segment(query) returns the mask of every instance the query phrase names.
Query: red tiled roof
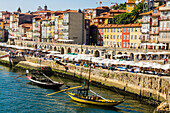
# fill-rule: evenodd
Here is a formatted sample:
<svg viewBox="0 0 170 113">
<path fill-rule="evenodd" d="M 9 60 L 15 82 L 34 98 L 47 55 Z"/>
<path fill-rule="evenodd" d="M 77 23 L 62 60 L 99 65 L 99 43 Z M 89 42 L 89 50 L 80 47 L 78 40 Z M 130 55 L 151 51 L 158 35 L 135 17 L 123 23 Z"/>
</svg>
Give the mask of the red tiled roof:
<svg viewBox="0 0 170 113">
<path fill-rule="evenodd" d="M 117 12 L 122 13 L 126 13 L 126 10 L 110 10 L 111 13 L 119 13 Z"/>
<path fill-rule="evenodd" d="M 102 25 L 98 25 L 98 28 L 114 28 L 127 27 L 142 27 L 142 24 L 138 24 L 140 23 L 136 24 L 124 24 L 120 25 L 114 24 Z"/>
<path fill-rule="evenodd" d="M 26 27 L 32 27 L 32 24 L 24 23 L 26 24 L 22 24 L 19 26 Z"/>
</svg>

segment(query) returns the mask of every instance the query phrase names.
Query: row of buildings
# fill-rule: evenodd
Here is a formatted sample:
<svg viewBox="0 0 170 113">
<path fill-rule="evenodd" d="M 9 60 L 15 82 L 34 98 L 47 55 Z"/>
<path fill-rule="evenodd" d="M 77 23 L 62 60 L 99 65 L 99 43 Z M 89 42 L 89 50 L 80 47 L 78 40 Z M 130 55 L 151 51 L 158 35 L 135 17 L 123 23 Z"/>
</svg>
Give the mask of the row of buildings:
<svg viewBox="0 0 170 113">
<path fill-rule="evenodd" d="M 170 5 L 170 1 L 167 1 L 166 4 L 157 7 L 150 11 L 140 14 L 141 18 L 137 24 L 118 25 L 112 24 L 113 17 L 122 13 L 128 12 L 130 13 L 138 2 L 145 2 L 142 0 L 128 0 L 126 4 L 126 10 L 117 10 L 111 9 L 106 6 L 99 7 L 92 9 L 89 8 L 82 11 L 80 10 L 70 10 L 70 9 L 63 11 L 51 11 L 47 9 L 47 6 L 43 7 L 45 8 L 34 12 L 22 13 L 20 7 L 17 11 L 12 13 L 5 11 L 0 12 L 0 19 L 2 19 L 4 24 L 4 28 L 8 30 L 10 38 L 16 38 L 20 40 L 27 40 L 39 42 L 67 43 L 76 44 L 96 45 L 101 46 L 109 47 L 132 48 L 141 48 L 142 43 L 163 43 L 167 45 L 159 49 L 169 49 L 170 47 Z M 153 49 L 156 47 L 147 47 Z"/>
</svg>

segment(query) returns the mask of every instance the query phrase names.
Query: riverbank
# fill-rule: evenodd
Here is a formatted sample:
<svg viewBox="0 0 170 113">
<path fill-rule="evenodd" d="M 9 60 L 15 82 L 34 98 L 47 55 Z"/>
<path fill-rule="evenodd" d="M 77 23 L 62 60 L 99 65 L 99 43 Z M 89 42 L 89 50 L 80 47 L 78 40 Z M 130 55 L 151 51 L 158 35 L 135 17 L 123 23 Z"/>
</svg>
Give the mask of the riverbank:
<svg viewBox="0 0 170 113">
<path fill-rule="evenodd" d="M 104 69 L 96 68 L 91 70 L 91 84 L 95 85 L 99 87 L 103 87 L 110 90 L 115 91 L 115 87 L 121 94 L 128 95 L 133 95 L 135 98 L 148 103 L 149 104 L 153 105 L 157 105 L 161 102 L 167 100 L 168 96 L 168 87 L 169 81 L 163 79 L 163 77 L 160 77 L 152 75 L 147 75 L 125 72 L 113 71 Z M 88 79 L 89 72 L 89 68 L 84 67 L 80 66 L 76 66 L 71 64 L 67 64 L 69 68 L 67 72 L 65 72 L 65 69 L 61 66 L 57 64 L 53 61 L 46 61 L 42 60 L 41 65 L 42 66 L 50 66 L 58 75 L 73 79 L 79 80 Z M 17 64 L 14 68 L 31 69 L 31 70 L 40 68 L 40 65 L 38 61 L 40 61 L 39 58 L 25 57 L 26 61 L 22 61 Z M 0 60 L 0 62 L 4 64 L 9 65 L 9 58 L 4 58 Z"/>
</svg>

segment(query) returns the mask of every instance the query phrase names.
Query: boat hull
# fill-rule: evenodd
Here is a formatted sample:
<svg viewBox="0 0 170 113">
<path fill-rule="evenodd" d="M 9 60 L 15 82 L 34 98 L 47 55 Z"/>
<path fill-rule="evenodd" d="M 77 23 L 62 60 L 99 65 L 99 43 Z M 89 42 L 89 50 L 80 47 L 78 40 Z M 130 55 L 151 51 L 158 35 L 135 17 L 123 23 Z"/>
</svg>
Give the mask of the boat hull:
<svg viewBox="0 0 170 113">
<path fill-rule="evenodd" d="M 57 82 L 53 83 L 49 83 L 37 81 L 32 79 L 30 76 L 26 75 L 27 79 L 31 81 L 30 82 L 36 85 L 44 88 L 53 89 L 58 89 L 65 83 L 59 83 Z"/>
<path fill-rule="evenodd" d="M 123 101 L 113 101 L 109 100 L 107 101 L 103 100 L 99 101 L 94 100 L 90 100 L 83 98 L 75 96 L 75 94 L 71 93 L 66 91 L 66 94 L 73 100 L 77 102 L 89 104 L 101 106 L 115 106 L 119 104 L 123 103 Z"/>
</svg>

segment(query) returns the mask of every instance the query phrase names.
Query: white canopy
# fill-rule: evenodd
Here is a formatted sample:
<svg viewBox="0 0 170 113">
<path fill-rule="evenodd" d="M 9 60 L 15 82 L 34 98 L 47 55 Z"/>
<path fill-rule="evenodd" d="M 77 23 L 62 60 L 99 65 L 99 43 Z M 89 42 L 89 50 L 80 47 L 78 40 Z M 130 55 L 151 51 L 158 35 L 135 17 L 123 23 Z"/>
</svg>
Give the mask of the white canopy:
<svg viewBox="0 0 170 113">
<path fill-rule="evenodd" d="M 56 41 L 67 42 L 71 42 L 75 40 L 69 40 L 59 39 Z"/>
</svg>

